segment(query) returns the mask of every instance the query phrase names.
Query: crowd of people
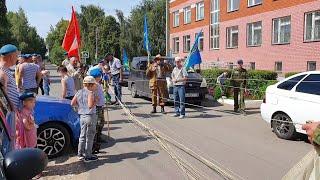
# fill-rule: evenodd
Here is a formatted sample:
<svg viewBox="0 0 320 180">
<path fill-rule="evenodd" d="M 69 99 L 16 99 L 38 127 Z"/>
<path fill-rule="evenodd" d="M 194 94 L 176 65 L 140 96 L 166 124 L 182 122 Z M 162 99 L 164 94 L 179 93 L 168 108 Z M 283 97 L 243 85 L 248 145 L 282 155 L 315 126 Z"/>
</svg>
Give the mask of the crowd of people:
<svg viewBox="0 0 320 180">
<path fill-rule="evenodd" d="M 79 151 L 78 155 L 80 160 L 84 160 L 86 162 L 98 160 L 98 157 L 92 153 L 98 153 L 100 148 L 100 143 L 104 143 L 107 141 L 102 138 L 102 130 L 105 122 L 104 115 L 104 107 L 108 101 L 113 104 L 121 103 L 121 88 L 120 84 L 122 77 L 121 73 L 122 69 L 121 62 L 111 54 L 107 54 L 100 62 L 89 69 L 79 61 L 78 57 L 68 57 L 65 52 L 65 59 L 57 69 L 57 71 L 61 77 L 61 85 L 62 89 L 61 98 L 71 100 L 71 105 L 77 106 L 77 110 L 80 117 L 81 132 L 79 140 Z M 0 81 L 3 89 L 7 94 L 14 113 L 14 118 L 8 118 L 6 124 L 13 124 L 13 128 L 9 128 L 11 141 L 10 149 L 33 148 L 37 146 L 37 128 L 33 115 L 37 94 L 50 95 L 50 72 L 45 68 L 45 64 L 42 60 L 41 56 L 37 54 L 20 54 L 16 46 L 9 44 L 0 48 Z M 111 99 L 108 90 L 111 78 L 114 84 L 116 97 L 114 102 L 110 102 Z"/>
<path fill-rule="evenodd" d="M 81 128 L 78 149 L 78 159 L 87 162 L 99 160 L 95 153 L 99 153 L 100 143 L 106 142 L 102 137 L 102 130 L 105 122 L 104 115 L 104 107 L 109 102 L 112 104 L 122 104 L 122 92 L 121 88 L 122 74 L 122 68 L 121 61 L 113 56 L 112 54 L 108 54 L 98 63 L 89 68 L 81 64 L 77 57 L 68 57 L 66 52 L 64 60 L 57 70 L 61 77 L 61 85 L 62 89 L 61 98 L 71 100 L 71 105 L 76 107 L 80 118 L 80 124 Z M 23 148 L 36 147 L 37 143 L 37 128 L 33 115 L 33 110 L 35 106 L 36 98 L 40 89 L 42 95 L 50 95 L 50 72 L 46 70 L 45 65 L 40 55 L 36 54 L 19 54 L 18 48 L 13 45 L 9 44 L 0 48 L 0 82 L 3 89 L 7 94 L 14 113 L 14 118 L 7 118 L 5 124 L 14 124 L 13 128 L 9 128 L 10 138 L 13 140 L 11 145 L 12 149 L 19 149 Z M 185 85 L 188 77 L 188 73 L 183 65 L 183 59 L 179 57 L 175 57 L 175 67 L 173 67 L 158 54 L 149 64 L 147 69 L 146 74 L 149 79 L 149 85 L 152 95 L 152 104 L 153 108 L 151 113 L 157 113 L 157 106 L 161 106 L 161 113 L 166 113 L 164 108 L 168 93 L 166 87 L 165 74 L 170 72 L 174 88 L 174 102 L 175 112 L 173 116 L 183 119 L 185 116 Z M 231 73 L 231 78 L 235 89 L 234 93 L 235 101 L 235 111 L 244 112 L 245 105 L 243 96 L 246 90 L 246 70 L 242 67 L 243 61 L 239 60 L 237 69 Z M 317 147 L 320 145 L 320 126 L 318 121 L 304 125 L 302 128 L 306 131 L 310 141 Z M 109 86 L 111 79 L 114 88 L 115 102 L 110 102 Z M 218 79 L 222 85 L 228 75 L 227 73 L 223 73 Z M 237 98 L 240 93 L 240 103 Z"/>
</svg>

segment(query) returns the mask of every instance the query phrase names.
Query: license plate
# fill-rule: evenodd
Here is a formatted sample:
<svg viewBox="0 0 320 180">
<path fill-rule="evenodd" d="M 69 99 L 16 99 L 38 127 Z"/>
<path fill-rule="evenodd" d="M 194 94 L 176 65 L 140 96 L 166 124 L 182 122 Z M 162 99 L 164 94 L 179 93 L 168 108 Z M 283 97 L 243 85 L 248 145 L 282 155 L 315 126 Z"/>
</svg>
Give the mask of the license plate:
<svg viewBox="0 0 320 180">
<path fill-rule="evenodd" d="M 185 96 L 187 98 L 199 97 L 199 93 L 186 93 Z M 174 99 L 174 95 L 172 94 L 170 94 L 169 97 L 170 99 Z"/>
<path fill-rule="evenodd" d="M 184 97 L 199 97 L 199 93 L 186 93 L 186 96 Z"/>
</svg>

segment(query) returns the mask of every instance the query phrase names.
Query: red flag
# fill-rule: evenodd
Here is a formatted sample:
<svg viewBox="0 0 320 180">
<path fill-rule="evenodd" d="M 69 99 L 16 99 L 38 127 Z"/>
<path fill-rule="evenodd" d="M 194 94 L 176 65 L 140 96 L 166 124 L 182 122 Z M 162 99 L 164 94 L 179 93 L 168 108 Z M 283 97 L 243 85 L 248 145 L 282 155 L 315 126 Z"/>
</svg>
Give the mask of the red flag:
<svg viewBox="0 0 320 180">
<path fill-rule="evenodd" d="M 76 14 L 73 7 L 72 8 L 72 16 L 67 29 L 65 35 L 62 45 L 63 48 L 68 52 L 68 56 L 74 56 L 79 58 L 79 50 L 81 41 L 80 34 L 80 29 L 79 24 L 77 19 Z"/>
</svg>

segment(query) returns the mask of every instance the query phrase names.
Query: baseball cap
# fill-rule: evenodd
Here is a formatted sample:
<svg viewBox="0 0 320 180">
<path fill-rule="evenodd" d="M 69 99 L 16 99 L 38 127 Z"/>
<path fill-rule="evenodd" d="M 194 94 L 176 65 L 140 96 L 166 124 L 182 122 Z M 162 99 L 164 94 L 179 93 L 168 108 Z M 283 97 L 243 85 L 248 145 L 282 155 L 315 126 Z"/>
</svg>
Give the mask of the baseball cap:
<svg viewBox="0 0 320 180">
<path fill-rule="evenodd" d="M 83 81 L 83 84 L 92 84 L 96 83 L 96 81 L 94 77 L 90 76 L 86 76 Z"/>
</svg>

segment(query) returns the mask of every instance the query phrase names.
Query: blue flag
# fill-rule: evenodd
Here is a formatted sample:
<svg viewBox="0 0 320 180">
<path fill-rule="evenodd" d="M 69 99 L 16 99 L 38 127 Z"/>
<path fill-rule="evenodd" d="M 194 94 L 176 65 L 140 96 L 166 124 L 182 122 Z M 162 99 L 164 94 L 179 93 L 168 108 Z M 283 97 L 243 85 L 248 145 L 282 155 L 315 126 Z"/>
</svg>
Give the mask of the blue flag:
<svg viewBox="0 0 320 180">
<path fill-rule="evenodd" d="M 195 41 L 185 62 L 184 66 L 187 70 L 191 67 L 197 64 L 201 64 L 202 62 L 202 61 L 199 49 L 199 38 L 202 34 L 202 29 L 197 35 Z"/>
<path fill-rule="evenodd" d="M 149 57 L 150 55 L 151 49 L 149 41 L 148 25 L 147 22 L 147 17 L 145 14 L 144 19 L 144 40 L 143 38 L 144 42 L 144 48 L 147 52 Z"/>
<path fill-rule="evenodd" d="M 127 53 L 125 49 L 123 49 L 123 65 L 126 71 L 127 70 L 128 72 L 129 68 L 129 63 Z"/>
</svg>

